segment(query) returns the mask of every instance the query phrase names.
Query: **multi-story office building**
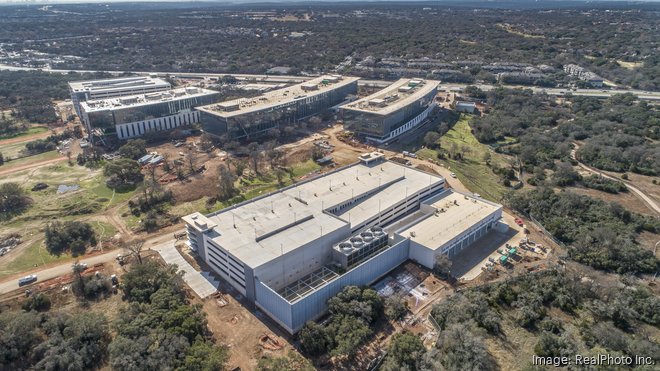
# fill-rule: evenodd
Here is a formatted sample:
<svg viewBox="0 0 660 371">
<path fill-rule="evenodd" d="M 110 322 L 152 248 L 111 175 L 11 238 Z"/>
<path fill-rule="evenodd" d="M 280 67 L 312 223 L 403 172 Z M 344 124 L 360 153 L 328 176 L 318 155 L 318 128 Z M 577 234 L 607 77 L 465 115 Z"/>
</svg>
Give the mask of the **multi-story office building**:
<svg viewBox="0 0 660 371">
<path fill-rule="evenodd" d="M 354 132 L 368 140 L 379 144 L 388 142 L 421 124 L 436 107 L 435 98 L 437 91 L 438 81 L 416 79 L 401 79 L 384 89 L 368 96 L 344 105 L 341 108 L 345 129 Z"/>
<path fill-rule="evenodd" d="M 148 132 L 153 132 L 167 130 L 199 122 L 199 112 L 192 109 L 197 106 L 204 105 L 217 101 L 219 93 L 211 90 L 194 87 L 186 87 L 164 91 L 98 100 L 92 100 L 81 103 L 81 118 L 85 125 L 92 141 L 94 136 L 103 137 L 110 135 L 115 135 L 122 140 L 141 136 Z"/>
<path fill-rule="evenodd" d="M 195 108 L 201 112 L 201 121 L 204 131 L 210 134 L 218 136 L 226 136 L 233 139 L 240 138 L 248 138 L 261 135 L 270 129 L 285 124 L 293 123 L 301 119 L 314 115 L 343 102 L 349 95 L 357 93 L 357 78 L 334 75 L 315 78 L 306 82 L 280 89 L 271 91 L 255 97 L 238 99 Z"/>
<path fill-rule="evenodd" d="M 134 77 L 127 77 L 97 80 L 70 82 L 69 86 L 72 102 L 78 116 L 81 117 L 81 110 L 80 103 L 86 101 L 103 99 L 131 95 L 156 92 L 170 89 L 171 85 L 167 81 L 157 78 L 145 76 L 136 76 Z"/>
<path fill-rule="evenodd" d="M 220 276 L 290 333 L 298 331 L 307 321 L 318 318 L 326 311 L 326 301 L 347 285 L 364 285 L 372 283 L 408 259 L 414 260 L 432 269 L 437 254 L 453 256 L 500 223 L 502 206 L 481 199 L 453 192 L 445 187 L 445 180 L 441 177 L 393 162 L 385 161 L 381 153 L 363 154 L 357 163 L 205 216 L 197 213 L 185 217 L 190 247 Z"/>
</svg>

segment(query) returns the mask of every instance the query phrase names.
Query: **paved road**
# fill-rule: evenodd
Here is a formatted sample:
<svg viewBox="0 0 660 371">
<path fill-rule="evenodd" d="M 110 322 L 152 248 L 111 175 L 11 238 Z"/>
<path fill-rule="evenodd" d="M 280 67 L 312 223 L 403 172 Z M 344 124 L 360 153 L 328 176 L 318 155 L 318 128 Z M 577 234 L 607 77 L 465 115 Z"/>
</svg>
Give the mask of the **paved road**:
<svg viewBox="0 0 660 371">
<path fill-rule="evenodd" d="M 183 279 L 195 292 L 202 299 L 216 292 L 219 282 L 212 278 L 208 272 L 199 272 L 186 261 L 175 247 L 175 242 L 173 240 L 152 248 L 152 250 L 157 251 L 165 261 L 167 264 L 176 264 L 180 270 L 185 272 Z"/>
<path fill-rule="evenodd" d="M 21 276 L 35 274 L 39 277 L 37 283 L 52 279 L 67 274 L 71 272 L 73 261 L 69 260 L 60 264 L 41 269 L 28 271 L 24 272 Z M 123 249 L 116 249 L 103 254 L 80 258 L 79 262 L 91 265 L 102 263 L 106 263 L 114 260 L 119 253 L 125 255 L 129 252 Z M 167 232 L 149 239 L 145 241 L 144 248 L 149 248 L 154 249 L 163 244 L 172 241 L 172 232 Z M 19 288 L 17 282 L 19 276 L 17 275 L 4 279 L 0 284 L 0 295 Z"/>
<path fill-rule="evenodd" d="M 109 71 L 87 70 L 68 70 L 46 69 L 19 67 L 4 65 L 0 65 L 0 70 L 39 70 L 47 72 L 65 74 L 71 72 L 90 73 L 99 72 L 103 72 L 116 75 L 127 73 L 131 73 L 139 75 L 155 75 L 159 77 L 173 76 L 182 78 L 193 77 L 197 78 L 204 77 L 213 77 L 218 78 L 229 75 L 234 77 L 238 80 L 259 82 L 288 83 L 294 83 L 303 82 L 313 78 L 312 76 L 270 75 L 240 74 L 216 73 L 163 72 L 133 71 Z M 606 98 L 614 94 L 631 93 L 643 100 L 660 101 L 660 92 L 653 92 L 630 89 L 626 90 L 590 89 L 578 89 L 571 91 L 565 88 L 544 88 L 527 86 L 511 85 L 504 85 L 505 87 L 514 88 L 519 87 L 532 90 L 537 93 L 545 92 L 550 95 L 564 95 L 569 92 L 574 95 L 580 95 Z M 361 85 L 367 85 L 379 87 L 385 87 L 391 84 L 392 81 L 361 79 L 358 83 Z M 441 84 L 440 89 L 451 91 L 459 91 L 469 84 Z M 496 88 L 497 86 L 485 84 L 471 84 L 487 91 Z"/>
<path fill-rule="evenodd" d="M 51 279 L 70 273 L 72 270 L 72 261 L 66 261 L 68 262 L 41 270 L 35 272 L 25 273 L 25 275 L 30 274 L 36 274 L 38 278 L 36 284 Z M 114 250 L 110 252 L 85 258 L 80 258 L 79 263 L 85 263 L 89 266 L 100 263 L 105 263 L 111 261 L 116 258 L 117 254 L 123 253 L 121 250 Z M 15 290 L 19 288 L 16 277 L 0 283 L 0 294 L 2 294 Z M 23 286 L 27 288 L 28 286 Z"/>
<path fill-rule="evenodd" d="M 578 164 L 582 168 L 594 174 L 596 174 L 608 179 L 621 182 L 631 191 L 647 205 L 650 209 L 654 211 L 660 215 L 660 206 L 654 200 L 639 189 L 625 180 L 619 179 L 605 174 L 600 170 L 591 167 L 579 161 L 576 157 L 576 152 L 579 147 L 578 145 L 574 143 L 576 147 L 571 152 L 571 156 Z"/>
</svg>

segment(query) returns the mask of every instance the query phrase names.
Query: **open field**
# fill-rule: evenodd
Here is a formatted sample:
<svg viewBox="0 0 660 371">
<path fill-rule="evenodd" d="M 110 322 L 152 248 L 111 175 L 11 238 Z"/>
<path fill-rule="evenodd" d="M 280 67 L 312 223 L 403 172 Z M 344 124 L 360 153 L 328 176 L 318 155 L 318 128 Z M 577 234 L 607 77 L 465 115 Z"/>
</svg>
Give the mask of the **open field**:
<svg viewBox="0 0 660 371">
<path fill-rule="evenodd" d="M 95 230 L 102 247 L 117 234 L 117 228 L 106 218 L 98 218 L 100 213 L 125 201 L 132 196 L 133 192 L 123 193 L 116 193 L 105 185 L 105 180 L 100 169 L 90 169 L 79 166 L 68 166 L 65 162 L 26 170 L 21 170 L 4 176 L 0 182 L 17 182 L 23 187 L 32 201 L 32 205 L 23 213 L 8 221 L 0 223 L 3 233 L 19 233 L 24 242 L 15 249 L 0 258 L 0 277 L 12 275 L 28 269 L 45 265 L 62 260 L 72 260 L 71 256 L 63 255 L 58 257 L 50 255 L 43 246 L 43 229 L 46 224 L 53 221 L 79 220 L 88 221 Z M 81 188 L 58 194 L 58 185 L 76 185 Z M 41 182 L 46 183 L 48 188 L 38 191 L 31 190 L 34 185 Z"/>
<path fill-rule="evenodd" d="M 14 159 L 25 156 L 22 151 L 26 149 L 24 141 L 20 141 L 14 143 L 4 144 L 0 144 L 0 151 L 5 159 L 5 161 L 10 159 Z"/>
<path fill-rule="evenodd" d="M 59 256 L 50 254 L 45 247 L 43 237 L 40 230 L 39 232 L 25 237 L 27 238 L 35 236 L 37 238 L 22 244 L 26 246 L 20 246 L 14 251 L 0 258 L 0 279 L 36 268 L 59 262 L 72 261 L 76 259 L 69 254 L 63 254 Z M 105 241 L 112 239 L 115 235 L 117 231 L 113 226 L 107 223 L 98 221 L 92 221 L 91 224 L 97 234 L 101 246 L 103 246 Z"/>
<path fill-rule="evenodd" d="M 498 177 L 486 164 L 483 159 L 486 153 L 490 153 L 492 163 L 501 167 L 506 165 L 505 157 L 494 152 L 486 145 L 479 142 L 471 132 L 468 116 L 462 115 L 460 119 L 449 132 L 442 136 L 440 140 L 440 149 L 436 150 L 427 148 L 421 149 L 416 153 L 420 158 L 437 160 L 439 151 L 447 152 L 453 148 L 462 154 L 463 159 L 458 161 L 448 157 L 439 161 L 448 169 L 456 174 L 458 178 L 471 192 L 478 193 L 489 200 L 500 201 L 507 189 L 500 182 Z"/>
<path fill-rule="evenodd" d="M 24 139 L 25 141 L 37 138 L 42 136 L 37 134 L 48 133 L 48 128 L 41 126 L 32 126 L 26 131 L 12 134 L 8 135 L 0 135 L 0 145 L 4 145 L 10 139 Z"/>
<path fill-rule="evenodd" d="M 33 156 L 25 157 L 18 159 L 14 161 L 7 162 L 0 167 L 0 175 L 6 175 L 21 169 L 25 169 L 40 165 L 40 163 L 48 163 L 67 160 L 66 158 L 56 151 L 50 151 L 39 154 Z"/>
</svg>

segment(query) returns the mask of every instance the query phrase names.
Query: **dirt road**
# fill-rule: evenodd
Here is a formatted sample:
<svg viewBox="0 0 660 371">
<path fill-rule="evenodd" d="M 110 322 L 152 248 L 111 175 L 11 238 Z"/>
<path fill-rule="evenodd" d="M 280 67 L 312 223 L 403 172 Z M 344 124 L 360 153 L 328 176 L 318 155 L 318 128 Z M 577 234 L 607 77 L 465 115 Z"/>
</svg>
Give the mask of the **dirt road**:
<svg viewBox="0 0 660 371">
<path fill-rule="evenodd" d="M 17 137 L 0 140 L 0 145 L 7 145 L 16 143 L 25 142 L 33 140 L 40 139 L 48 137 L 52 133 L 49 131 L 45 131 L 45 132 L 28 135 L 20 136 Z"/>
<path fill-rule="evenodd" d="M 54 159 L 46 160 L 21 166 L 14 167 L 4 170 L 0 171 L 0 176 L 28 169 L 36 168 L 65 160 L 68 158 L 64 157 L 65 156 Z"/>
<path fill-rule="evenodd" d="M 621 182 L 631 191 L 647 205 L 650 209 L 654 211 L 660 216 L 660 206 L 650 197 L 638 188 L 633 185 L 629 182 L 606 174 L 602 171 L 589 166 L 579 161 L 576 156 L 576 153 L 579 148 L 578 144 L 574 143 L 575 147 L 571 152 L 571 156 L 578 164 L 582 168 L 594 174 L 596 174 L 608 179 Z"/>
</svg>

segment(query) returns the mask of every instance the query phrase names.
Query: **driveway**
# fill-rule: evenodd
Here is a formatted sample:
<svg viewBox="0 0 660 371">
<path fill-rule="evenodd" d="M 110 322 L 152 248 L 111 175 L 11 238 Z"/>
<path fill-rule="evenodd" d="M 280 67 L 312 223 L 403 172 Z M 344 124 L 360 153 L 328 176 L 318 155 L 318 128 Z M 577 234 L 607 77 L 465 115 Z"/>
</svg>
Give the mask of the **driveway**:
<svg viewBox="0 0 660 371">
<path fill-rule="evenodd" d="M 212 278 L 207 272 L 199 272 L 196 270 L 183 258 L 174 245 L 174 240 L 151 248 L 158 252 L 167 264 L 176 264 L 179 269 L 185 272 L 183 278 L 187 285 L 202 299 L 216 292 L 219 283 Z"/>
</svg>

